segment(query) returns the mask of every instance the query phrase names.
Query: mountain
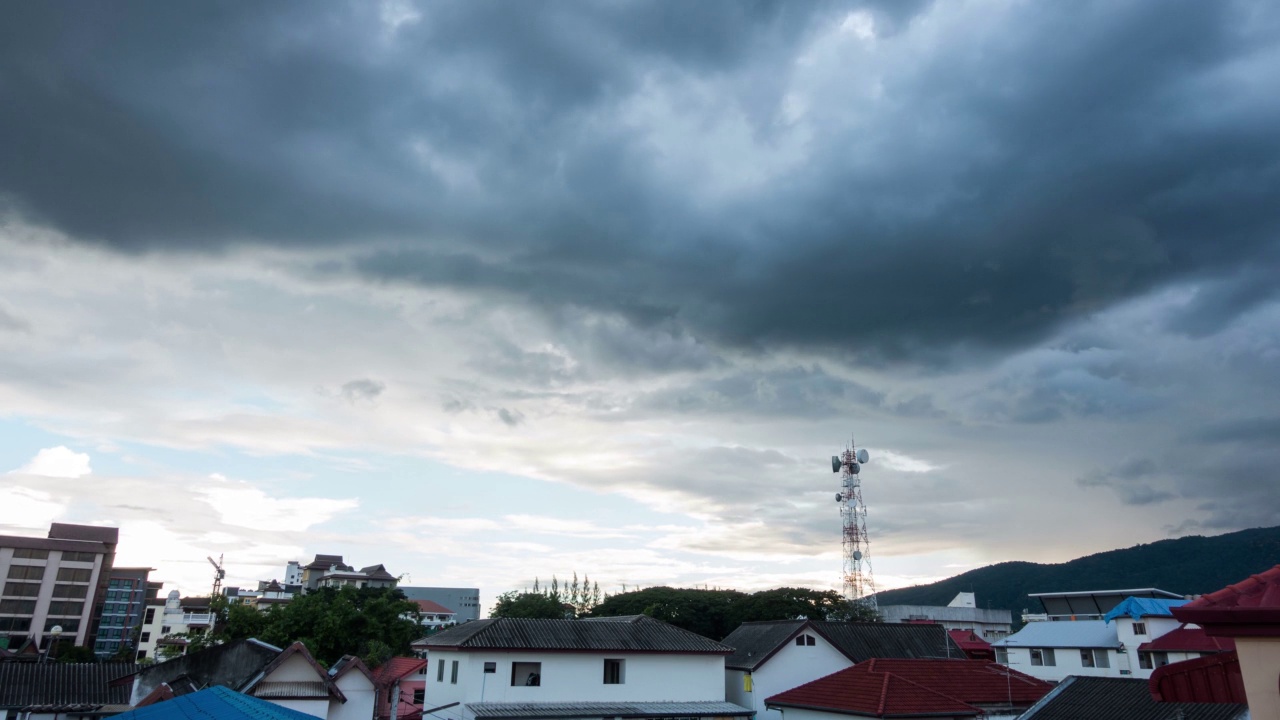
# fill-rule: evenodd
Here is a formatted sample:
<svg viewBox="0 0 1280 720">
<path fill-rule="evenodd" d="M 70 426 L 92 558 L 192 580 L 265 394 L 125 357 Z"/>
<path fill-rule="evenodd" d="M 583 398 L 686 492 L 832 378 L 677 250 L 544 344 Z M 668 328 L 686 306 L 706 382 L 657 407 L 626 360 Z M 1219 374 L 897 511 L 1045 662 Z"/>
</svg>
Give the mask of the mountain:
<svg viewBox="0 0 1280 720">
<path fill-rule="evenodd" d="M 1043 564 L 1013 561 L 979 568 L 932 584 L 882 591 L 876 595 L 879 605 L 946 605 L 958 592 L 975 592 L 979 606 L 1013 611 L 1015 625 L 1020 624 L 1021 611 L 1042 612 L 1039 601 L 1028 597 L 1028 593 L 1153 587 L 1181 594 L 1201 594 L 1213 591 L 1280 564 L 1280 526 L 1245 530 L 1211 537 L 1189 536 L 1094 554 L 1059 564 Z"/>
</svg>

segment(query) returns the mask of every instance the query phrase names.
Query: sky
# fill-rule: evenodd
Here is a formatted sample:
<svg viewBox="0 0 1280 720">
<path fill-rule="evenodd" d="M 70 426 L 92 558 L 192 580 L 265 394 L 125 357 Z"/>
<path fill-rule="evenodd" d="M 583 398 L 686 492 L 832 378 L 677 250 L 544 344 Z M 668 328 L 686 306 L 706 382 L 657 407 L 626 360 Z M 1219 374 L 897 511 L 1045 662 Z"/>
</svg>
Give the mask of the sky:
<svg viewBox="0 0 1280 720">
<path fill-rule="evenodd" d="M 840 588 L 840 522 L 829 458 L 853 440 L 872 455 L 862 475 L 874 581 L 881 588 L 923 583 L 1006 559 L 1051 562 L 1170 537 L 1280 524 L 1280 92 L 1280 5 L 1265 0 L 1040 2 L 997 0 L 930 2 L 387 2 L 7 4 L 0 32 L 0 534 L 43 535 L 51 520 L 120 526 L 118 564 L 151 566 L 168 591 L 207 592 L 219 555 L 232 585 L 282 577 L 285 562 L 333 552 L 357 567 L 382 563 L 408 585 L 479 587 L 486 609 L 498 593 L 579 573 L 610 593 L 639 586 Z"/>
</svg>

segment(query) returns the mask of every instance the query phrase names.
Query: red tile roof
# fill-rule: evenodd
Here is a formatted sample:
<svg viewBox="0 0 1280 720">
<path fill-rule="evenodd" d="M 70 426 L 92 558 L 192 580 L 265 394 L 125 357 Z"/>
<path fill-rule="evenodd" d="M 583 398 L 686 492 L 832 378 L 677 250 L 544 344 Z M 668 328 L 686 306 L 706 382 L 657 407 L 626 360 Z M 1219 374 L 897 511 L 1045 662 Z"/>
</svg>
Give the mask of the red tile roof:
<svg viewBox="0 0 1280 720">
<path fill-rule="evenodd" d="M 1153 699 L 1157 702 L 1230 703 L 1247 704 L 1240 665 L 1236 652 L 1232 651 L 1170 664 L 1156 669 L 1149 680 L 1149 689 Z"/>
<path fill-rule="evenodd" d="M 1209 635 L 1242 636 L 1280 636 L 1280 564 L 1272 568 L 1217 591 L 1203 596 L 1196 600 L 1173 610 L 1173 614 L 1178 620 L 1203 626 Z"/>
<path fill-rule="evenodd" d="M 431 600 L 414 600 L 421 612 L 433 614 L 453 614 L 456 612 Z"/>
<path fill-rule="evenodd" d="M 766 705 L 810 708 L 871 715 L 884 718 L 931 714 L 976 715 L 982 711 L 974 705 L 1001 705 L 1030 706 L 1050 691 L 1053 685 L 988 661 L 970 660 L 896 659 L 872 659 L 820 679 L 768 698 Z"/>
<path fill-rule="evenodd" d="M 382 688 L 388 687 L 397 680 L 417 671 L 426 665 L 427 661 L 422 659 L 409 657 L 396 657 L 372 670 L 375 686 Z"/>
<path fill-rule="evenodd" d="M 973 650 L 992 650 L 992 646 L 971 630 L 949 630 L 948 632 L 953 641 L 963 650 L 967 652 Z"/>
<path fill-rule="evenodd" d="M 1235 643 L 1233 639 L 1228 637 L 1216 637 L 1208 635 L 1203 628 L 1189 627 L 1184 622 L 1182 626 L 1153 640 L 1143 643 L 1137 649 L 1141 651 L 1164 651 L 1214 653 L 1231 651 L 1235 649 Z"/>
</svg>

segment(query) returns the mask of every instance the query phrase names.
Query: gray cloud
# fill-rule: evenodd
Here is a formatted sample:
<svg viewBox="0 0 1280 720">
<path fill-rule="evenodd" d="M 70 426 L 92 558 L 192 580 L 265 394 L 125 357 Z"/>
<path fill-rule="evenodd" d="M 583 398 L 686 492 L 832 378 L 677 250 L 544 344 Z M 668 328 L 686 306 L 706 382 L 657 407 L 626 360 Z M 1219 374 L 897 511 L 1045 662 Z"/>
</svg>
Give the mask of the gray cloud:
<svg viewBox="0 0 1280 720">
<path fill-rule="evenodd" d="M 506 425 L 510 427 L 514 427 L 524 422 L 525 418 L 524 414 L 517 410 L 512 410 L 504 407 L 497 410 L 498 418 Z"/>
<path fill-rule="evenodd" d="M 385 383 L 365 378 L 350 381 L 343 384 L 340 391 L 341 396 L 349 403 L 354 403 L 358 401 L 372 401 L 379 397 L 385 389 Z"/>
</svg>

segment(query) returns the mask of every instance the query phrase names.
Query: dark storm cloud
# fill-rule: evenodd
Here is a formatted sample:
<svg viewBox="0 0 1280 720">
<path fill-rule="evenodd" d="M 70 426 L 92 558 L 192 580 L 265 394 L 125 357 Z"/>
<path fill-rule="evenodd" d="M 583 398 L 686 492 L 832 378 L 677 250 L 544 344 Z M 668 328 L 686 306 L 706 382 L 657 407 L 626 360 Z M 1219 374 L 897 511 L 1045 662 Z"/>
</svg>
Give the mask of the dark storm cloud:
<svg viewBox="0 0 1280 720">
<path fill-rule="evenodd" d="M 809 99 L 800 164 L 717 194 L 707 187 L 718 167 L 764 171 L 763 149 L 785 147 L 796 130 L 778 119 L 816 41 L 857 5 L 789 3 L 432 3 L 394 30 L 371 4 L 64 5 L 34 2 L 6 8 L 0 31 L 0 199 L 27 218 L 124 250 L 213 250 L 232 244 L 380 244 L 334 266 L 381 280 L 453 287 L 533 303 L 553 316 L 566 308 L 605 313 L 638 327 L 750 349 L 792 344 L 871 359 L 905 357 L 939 362 L 954 347 L 1004 347 L 1032 342 L 1064 321 L 1179 278 L 1226 278 L 1181 322 L 1184 333 L 1208 333 L 1269 294 L 1265 280 L 1240 269 L 1273 252 L 1280 236 L 1280 107 L 1271 91 L 1278 10 L 1266 2 L 1030 4 L 964 16 L 955 5 L 885 3 L 871 8 L 880 36 L 866 58 L 838 55 Z M 697 128 L 740 117 L 755 148 L 702 156 L 689 178 L 670 170 L 706 138 L 660 149 L 633 115 L 654 88 L 675 94 L 675 113 Z M 675 368 L 714 361 L 677 341 L 652 357 L 622 350 L 612 357 Z M 691 84 L 710 98 L 701 107 L 679 94 Z M 879 95 L 838 94 L 872 80 Z M 939 22 L 940 33 L 912 31 Z"/>
</svg>

